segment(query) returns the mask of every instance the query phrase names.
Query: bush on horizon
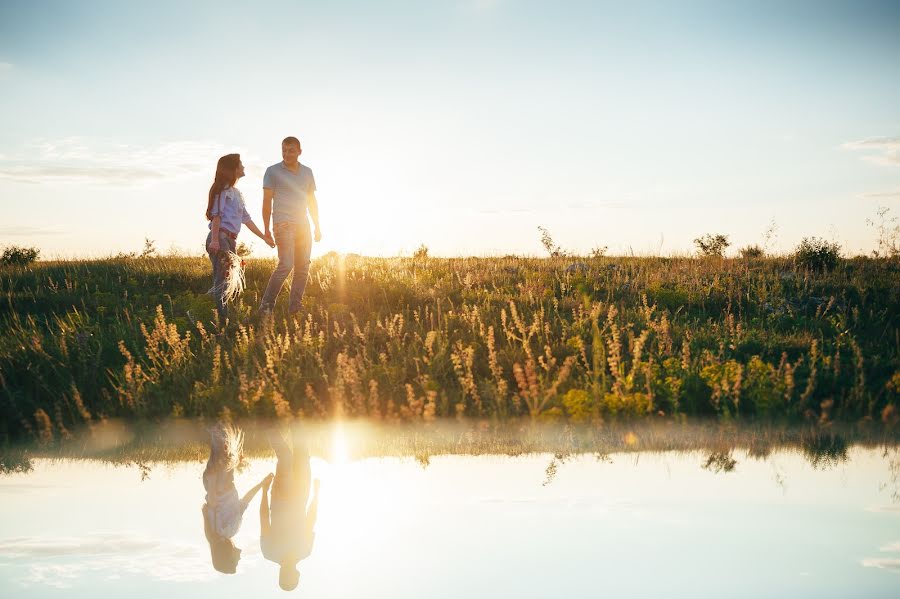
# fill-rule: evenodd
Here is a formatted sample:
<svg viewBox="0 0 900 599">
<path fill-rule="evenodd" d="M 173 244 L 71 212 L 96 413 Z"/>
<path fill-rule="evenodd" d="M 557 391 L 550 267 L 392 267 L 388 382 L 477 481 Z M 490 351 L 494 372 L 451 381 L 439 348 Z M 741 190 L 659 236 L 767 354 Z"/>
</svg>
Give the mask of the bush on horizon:
<svg viewBox="0 0 900 599">
<path fill-rule="evenodd" d="M 706 257 L 724 257 L 725 250 L 731 245 L 727 235 L 719 234 L 707 234 L 693 240 L 696 246 L 700 255 Z"/>
<path fill-rule="evenodd" d="M 758 245 L 751 245 L 740 249 L 740 254 L 743 259 L 756 259 L 763 258 L 765 254 L 764 250 Z"/>
<path fill-rule="evenodd" d="M 7 266 L 27 266 L 35 262 L 38 258 L 40 253 L 39 249 L 31 247 L 7 246 L 0 257 L 0 265 Z"/>
<path fill-rule="evenodd" d="M 833 269 L 837 264 L 840 257 L 841 247 L 839 243 L 835 242 L 830 242 L 822 238 L 813 236 L 808 238 L 804 237 L 793 253 L 793 257 L 796 264 L 800 267 L 808 270 L 819 271 L 824 271 Z"/>
</svg>

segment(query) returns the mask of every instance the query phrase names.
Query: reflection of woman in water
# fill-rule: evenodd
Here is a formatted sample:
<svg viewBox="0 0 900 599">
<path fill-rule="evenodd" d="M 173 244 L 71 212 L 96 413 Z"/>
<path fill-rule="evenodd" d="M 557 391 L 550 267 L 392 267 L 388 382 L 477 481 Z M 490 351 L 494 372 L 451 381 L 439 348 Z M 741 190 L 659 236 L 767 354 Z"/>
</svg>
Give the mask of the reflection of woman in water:
<svg viewBox="0 0 900 599">
<path fill-rule="evenodd" d="M 277 457 L 276 471 L 271 492 L 271 508 L 267 497 L 268 483 L 264 483 L 260 511 L 261 530 L 260 543 L 263 557 L 280 565 L 279 584 L 283 590 L 293 590 L 299 583 L 298 562 L 311 554 L 315 535 L 313 530 L 317 516 L 319 481 L 314 480 L 314 493 L 312 501 L 307 509 L 311 479 L 310 459 L 305 441 L 295 431 L 292 449 L 281 434 L 276 432 L 268 436 Z"/>
<path fill-rule="evenodd" d="M 202 510 L 204 521 L 204 531 L 209 544 L 213 566 L 218 571 L 224 573 L 235 573 L 241 552 L 234 544 L 232 538 L 240 528 L 244 511 L 257 492 L 271 480 L 271 474 L 253 488 L 240 500 L 234 482 L 234 471 L 242 459 L 243 441 L 243 432 L 233 426 L 220 424 L 210 430 L 211 438 L 211 448 L 209 460 L 203 474 L 203 481 L 207 494 Z"/>
</svg>

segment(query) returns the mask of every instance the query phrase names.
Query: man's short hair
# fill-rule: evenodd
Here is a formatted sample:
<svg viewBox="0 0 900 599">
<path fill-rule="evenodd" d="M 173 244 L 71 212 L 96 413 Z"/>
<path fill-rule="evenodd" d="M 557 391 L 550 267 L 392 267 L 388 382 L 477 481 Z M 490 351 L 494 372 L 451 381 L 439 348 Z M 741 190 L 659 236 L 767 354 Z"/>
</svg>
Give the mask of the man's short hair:
<svg viewBox="0 0 900 599">
<path fill-rule="evenodd" d="M 300 147 L 300 143 L 299 139 L 293 136 L 288 136 L 282 141 L 282 145 L 287 144 L 291 144 L 299 148 Z"/>
<path fill-rule="evenodd" d="M 279 573 L 279 586 L 286 591 L 292 591 L 298 586 L 300 575 L 296 565 L 281 564 L 281 567 Z"/>
</svg>

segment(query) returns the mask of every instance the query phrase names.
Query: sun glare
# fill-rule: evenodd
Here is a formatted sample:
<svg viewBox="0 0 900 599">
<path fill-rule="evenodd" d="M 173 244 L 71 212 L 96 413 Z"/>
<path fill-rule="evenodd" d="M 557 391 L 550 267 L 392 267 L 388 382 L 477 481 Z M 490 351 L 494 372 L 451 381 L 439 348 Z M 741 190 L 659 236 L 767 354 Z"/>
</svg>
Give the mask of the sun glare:
<svg viewBox="0 0 900 599">
<path fill-rule="evenodd" d="M 331 450 L 329 458 L 329 463 L 333 466 L 338 466 L 343 465 L 349 462 L 349 452 L 346 432 L 342 424 L 339 420 L 335 425 L 332 434 L 332 439 Z"/>
</svg>

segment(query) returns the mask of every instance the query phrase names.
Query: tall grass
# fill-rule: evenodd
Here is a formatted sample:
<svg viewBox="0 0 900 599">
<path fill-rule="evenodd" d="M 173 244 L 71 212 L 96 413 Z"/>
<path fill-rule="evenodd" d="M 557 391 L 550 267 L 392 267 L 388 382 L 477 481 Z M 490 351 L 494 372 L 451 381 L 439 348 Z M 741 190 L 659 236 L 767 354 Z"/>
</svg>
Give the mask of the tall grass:
<svg viewBox="0 0 900 599">
<path fill-rule="evenodd" d="M 170 416 L 359 417 L 385 421 L 427 421 L 444 418 L 573 420 L 583 422 L 642 417 L 712 416 L 724 419 L 810 420 L 895 419 L 900 375 L 900 266 L 895 259 L 844 259 L 828 272 L 806 271 L 787 259 L 579 258 L 579 269 L 568 268 L 573 258 L 375 258 L 329 255 L 313 262 L 302 317 L 258 321 L 252 315 L 273 265 L 271 260 L 247 260 L 246 291 L 231 312 L 236 323 L 219 329 L 209 289 L 209 262 L 200 258 L 168 257 L 37 263 L 28 269 L 0 269 L 0 437 L 66 438 L 71 428 L 113 417 L 157 419 Z"/>
</svg>

